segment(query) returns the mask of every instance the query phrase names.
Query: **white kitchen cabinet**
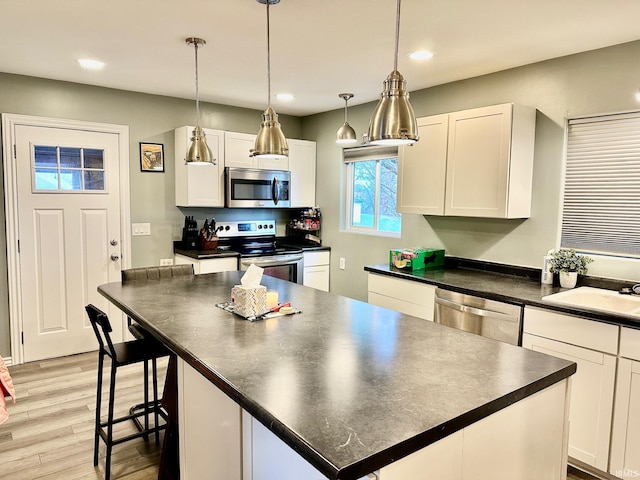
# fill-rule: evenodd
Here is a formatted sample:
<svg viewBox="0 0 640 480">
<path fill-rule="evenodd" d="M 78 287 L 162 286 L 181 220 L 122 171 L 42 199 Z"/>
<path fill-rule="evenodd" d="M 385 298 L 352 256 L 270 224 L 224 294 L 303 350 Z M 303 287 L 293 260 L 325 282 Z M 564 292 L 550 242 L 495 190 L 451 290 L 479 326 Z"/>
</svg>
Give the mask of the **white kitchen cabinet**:
<svg viewBox="0 0 640 480">
<path fill-rule="evenodd" d="M 304 262 L 303 285 L 327 292 L 329 291 L 330 267 L 330 252 L 325 250 L 326 251 L 318 251 L 304 252 Z"/>
<path fill-rule="evenodd" d="M 476 480 L 480 479 L 503 480 L 533 480 L 548 479 L 560 480 L 566 478 L 566 455 L 559 454 L 565 451 L 566 431 L 568 427 L 565 416 L 570 380 L 565 380 L 505 408 L 408 456 L 380 469 L 379 480 L 435 479 L 440 480 Z"/>
<path fill-rule="evenodd" d="M 175 198 L 176 206 L 195 207 L 224 207 L 224 131 L 202 128 L 206 136 L 206 141 L 212 152 L 213 158 L 217 160 L 215 165 L 194 165 L 185 163 L 186 154 L 191 138 L 194 126 L 185 126 L 175 129 Z"/>
<path fill-rule="evenodd" d="M 398 147 L 397 212 L 405 213 L 443 215 L 444 209 L 447 154 L 448 125 L 449 119 L 448 114 L 417 118 L 419 141 L 409 146 Z"/>
<path fill-rule="evenodd" d="M 398 212 L 454 216 L 499 218 L 525 218 L 530 216 L 535 133 L 535 109 L 509 103 L 418 119 L 421 139 L 414 147 L 402 147 L 399 152 L 398 201 Z M 446 175 L 442 181 L 443 159 L 446 155 Z M 444 145 L 445 131 L 447 140 Z"/>
<path fill-rule="evenodd" d="M 234 271 L 238 270 L 238 258 L 236 257 L 208 258 L 210 259 L 196 259 L 186 256 L 178 254 L 174 254 L 174 262 L 176 265 L 187 264 L 193 264 L 195 274 L 201 274 L 214 273 L 228 271 Z"/>
<path fill-rule="evenodd" d="M 575 459 L 605 472 L 608 470 L 616 370 L 619 327 L 590 320 L 580 317 L 563 314 L 533 307 L 525 307 L 524 324 L 523 347 L 568 360 L 576 362 L 578 371 L 572 378 L 572 389 L 570 407 L 570 429 L 568 455 Z"/>
<path fill-rule="evenodd" d="M 445 203 L 445 215 L 500 218 L 525 218 L 530 216 L 535 132 L 535 109 L 512 104 L 504 104 L 451 113 L 449 117 L 449 125 Z"/>
<path fill-rule="evenodd" d="M 298 207 L 302 208 L 315 206 L 316 188 L 316 142 L 296 139 L 288 139 L 289 153 L 289 168 L 291 176 L 291 207 Z"/>
<path fill-rule="evenodd" d="M 243 480 L 242 467 L 242 409 L 210 381 L 178 357 L 177 361 L 178 375 L 178 411 L 180 478 L 184 480 Z"/>
<path fill-rule="evenodd" d="M 637 478 L 640 474 L 640 431 L 637 427 L 640 423 L 640 330 L 622 327 L 620 338 L 620 356 L 618 364 L 611 447 L 611 455 L 609 473 L 620 478 Z"/>
<path fill-rule="evenodd" d="M 255 144 L 256 135 L 236 132 L 228 132 L 224 132 L 225 140 L 225 167 L 235 167 L 274 170 L 289 170 L 289 161 L 286 157 L 281 159 L 250 157 L 250 150 L 254 148 Z"/>
<path fill-rule="evenodd" d="M 418 282 L 369 273 L 368 276 L 368 303 L 391 309 L 399 312 L 432 321 L 434 320 L 435 286 Z"/>
</svg>

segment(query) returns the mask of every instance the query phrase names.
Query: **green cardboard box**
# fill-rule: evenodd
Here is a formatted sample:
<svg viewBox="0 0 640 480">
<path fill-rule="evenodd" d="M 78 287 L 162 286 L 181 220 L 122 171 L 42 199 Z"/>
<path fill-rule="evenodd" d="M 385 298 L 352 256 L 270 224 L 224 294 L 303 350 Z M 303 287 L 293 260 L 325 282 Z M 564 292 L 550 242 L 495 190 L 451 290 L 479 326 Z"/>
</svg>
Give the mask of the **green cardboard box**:
<svg viewBox="0 0 640 480">
<path fill-rule="evenodd" d="M 440 268 L 444 266 L 444 261 L 445 251 L 442 249 L 432 249 L 420 247 L 418 248 L 394 249 L 390 251 L 390 266 L 405 270 L 413 271 L 418 270 Z"/>
</svg>

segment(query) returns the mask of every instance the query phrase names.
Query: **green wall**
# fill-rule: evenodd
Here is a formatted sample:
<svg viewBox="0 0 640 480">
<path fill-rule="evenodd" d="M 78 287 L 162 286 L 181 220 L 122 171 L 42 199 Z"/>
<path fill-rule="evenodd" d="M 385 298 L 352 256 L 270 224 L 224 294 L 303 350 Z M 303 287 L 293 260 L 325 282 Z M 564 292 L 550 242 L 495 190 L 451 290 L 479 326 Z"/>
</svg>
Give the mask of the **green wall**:
<svg viewBox="0 0 640 480">
<path fill-rule="evenodd" d="M 634 110 L 640 109 L 634 95 L 640 85 L 640 41 L 557 59 L 413 92 L 410 100 L 418 117 L 510 102 L 537 107 L 537 115 L 532 208 L 531 218 L 524 220 L 477 219 L 456 217 L 439 217 L 403 214 L 402 238 L 394 239 L 341 232 L 343 175 L 341 150 L 335 143 L 335 132 L 343 121 L 343 111 L 337 110 L 303 118 L 302 131 L 304 137 L 317 140 L 318 162 L 317 201 L 323 212 L 323 242 L 332 247 L 331 286 L 333 292 L 366 301 L 367 291 L 364 265 L 388 262 L 388 249 L 399 247 L 422 246 L 443 248 L 451 255 L 540 268 L 542 256 L 557 244 L 560 215 L 561 178 L 563 169 L 565 117 Z M 590 267 L 590 274 L 633 281 L 640 279 L 640 265 L 634 260 L 599 257 Z M 375 103 L 349 107 L 349 121 L 359 136 L 366 131 Z M 339 257 L 346 258 L 346 270 L 338 270 Z M 382 83 L 383 78 L 371 80 Z"/>
<path fill-rule="evenodd" d="M 640 41 L 558 59 L 414 92 L 410 100 L 418 117 L 500 103 L 512 102 L 537 107 L 537 117 L 532 214 L 528 220 L 503 220 L 433 217 L 404 214 L 401 239 L 392 239 L 341 232 L 342 151 L 335 143 L 335 132 L 343 121 L 343 109 L 303 118 L 280 116 L 287 137 L 318 141 L 317 201 L 323 212 L 323 242 L 332 248 L 331 287 L 333 292 L 359 299 L 366 299 L 366 278 L 363 265 L 387 262 L 389 249 L 401 246 L 425 246 L 446 248 L 447 254 L 539 268 L 542 255 L 557 243 L 565 124 L 565 117 L 633 110 L 640 108 L 633 95 L 640 85 Z M 160 258 L 172 257 L 172 240 L 179 238 L 184 215 L 193 213 L 200 219 L 213 215 L 220 220 L 232 218 L 235 213 L 223 210 L 179 209 L 174 206 L 173 165 L 173 128 L 194 122 L 195 105 L 192 101 L 0 73 L 0 112 L 120 124 L 130 126 L 131 222 L 151 222 L 152 236 L 132 238 L 132 266 L 157 264 Z M 202 126 L 251 133 L 257 131 L 261 112 L 204 103 L 202 107 Z M 590 274 L 632 280 L 640 278 L 639 262 L 625 259 L 598 258 L 590 268 Z M 140 141 L 164 143 L 167 161 L 165 174 L 143 173 L 139 171 L 138 145 Z M 0 255 L 0 355 L 10 355 L 6 258 Z M 365 131 L 375 103 L 349 107 L 349 120 L 360 136 Z M 242 215 L 254 215 L 258 218 L 283 214 L 275 211 L 243 211 Z M 346 258 L 346 270 L 338 270 L 339 257 Z M 0 250 L 5 251 L 4 237 L 0 237 Z M 381 86 L 384 78 L 373 78 Z M 4 226 L 3 207 L 0 214 Z"/>
<path fill-rule="evenodd" d="M 117 124 L 129 126 L 130 146 L 130 160 L 131 222 L 151 222 L 151 236 L 132 237 L 132 266 L 157 265 L 160 258 L 173 258 L 173 240 L 179 239 L 185 215 L 194 215 L 199 219 L 215 215 L 218 220 L 228 219 L 229 212 L 211 209 L 177 209 L 174 198 L 174 128 L 185 125 L 192 125 L 195 121 L 195 101 L 95 87 L 78 84 L 0 73 L 0 112 Z M 261 111 L 205 103 L 201 102 L 201 126 L 211 128 L 257 134 L 261 119 Z M 10 351 L 6 254 L 0 255 L 0 354 L 7 357 Z M 164 143 L 165 173 L 141 173 L 138 149 L 141 141 Z M 301 119 L 280 114 L 280 120 L 287 137 L 300 138 Z M 4 192 L 1 192 L 0 220 L 4 227 Z M 255 216 L 282 215 L 275 211 L 259 211 Z M 6 252 L 5 236 L 0 236 L 0 251 Z"/>
</svg>

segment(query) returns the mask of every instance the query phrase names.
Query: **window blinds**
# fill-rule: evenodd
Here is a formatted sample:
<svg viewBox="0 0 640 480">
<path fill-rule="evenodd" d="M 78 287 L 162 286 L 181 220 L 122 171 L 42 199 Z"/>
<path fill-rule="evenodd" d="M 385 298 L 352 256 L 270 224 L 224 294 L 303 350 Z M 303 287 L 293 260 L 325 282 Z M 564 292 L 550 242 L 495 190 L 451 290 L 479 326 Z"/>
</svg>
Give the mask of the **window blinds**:
<svg viewBox="0 0 640 480">
<path fill-rule="evenodd" d="M 380 160 L 390 158 L 394 158 L 398 156 L 398 146 L 365 146 L 363 147 L 359 147 L 345 148 L 343 151 L 343 158 L 345 163 L 361 161 L 376 160 Z"/>
<path fill-rule="evenodd" d="M 586 251 L 630 255 L 640 255 L 640 112 L 629 113 L 569 120 L 565 184 L 562 224 L 561 246 Z"/>
</svg>

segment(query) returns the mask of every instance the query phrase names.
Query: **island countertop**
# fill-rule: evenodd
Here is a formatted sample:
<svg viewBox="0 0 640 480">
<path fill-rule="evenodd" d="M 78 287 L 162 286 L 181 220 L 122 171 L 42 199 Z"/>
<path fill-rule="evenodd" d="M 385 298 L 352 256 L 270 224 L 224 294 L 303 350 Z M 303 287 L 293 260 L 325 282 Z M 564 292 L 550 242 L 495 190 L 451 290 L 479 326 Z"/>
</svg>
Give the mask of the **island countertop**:
<svg viewBox="0 0 640 480">
<path fill-rule="evenodd" d="M 357 479 L 433 443 L 575 373 L 574 363 L 445 327 L 376 306 L 269 277 L 263 277 L 262 285 L 278 290 L 280 300 L 289 301 L 303 313 L 251 323 L 214 305 L 229 300 L 231 287 L 240 281 L 241 271 L 127 283 L 112 283 L 100 286 L 98 291 L 133 319 L 145 326 L 161 341 L 330 479 Z"/>
</svg>

